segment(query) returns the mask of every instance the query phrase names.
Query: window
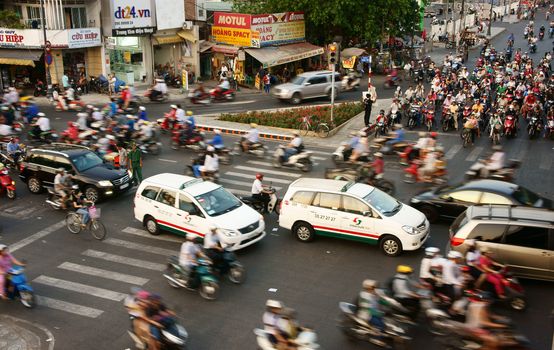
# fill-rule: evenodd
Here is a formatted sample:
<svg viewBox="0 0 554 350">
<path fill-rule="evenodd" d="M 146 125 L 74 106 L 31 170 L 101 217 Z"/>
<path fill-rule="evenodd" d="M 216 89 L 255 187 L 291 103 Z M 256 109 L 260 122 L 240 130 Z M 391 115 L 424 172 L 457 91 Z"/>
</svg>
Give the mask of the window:
<svg viewBox="0 0 554 350">
<path fill-rule="evenodd" d="M 55 159 L 56 165 L 57 167 L 61 167 L 68 171 L 69 172 L 73 171 L 73 168 L 69 160 L 66 158 L 60 156 L 56 156 Z"/>
<path fill-rule="evenodd" d="M 518 187 L 518 189 L 513 193 L 513 197 L 517 200 L 522 204 L 529 206 L 534 206 L 541 205 L 538 203 L 542 203 L 541 198 L 536 194 L 522 187 Z"/>
<path fill-rule="evenodd" d="M 502 239 L 503 234 L 506 228 L 507 227 L 503 224 L 496 225 L 492 224 L 477 224 L 470 233 L 467 238 L 470 239 L 474 239 L 478 241 L 500 243 Z"/>
<path fill-rule="evenodd" d="M 71 28 L 84 28 L 88 27 L 86 15 L 86 9 L 83 7 L 72 7 L 71 10 Z"/>
<path fill-rule="evenodd" d="M 156 200 L 159 202 L 167 205 L 173 207 L 175 206 L 176 192 L 172 191 L 165 190 L 161 190 Z"/>
<path fill-rule="evenodd" d="M 478 203 L 480 197 L 482 193 L 478 191 L 468 191 L 462 190 L 464 191 L 459 191 L 450 193 L 449 196 L 453 199 L 457 201 L 472 203 Z"/>
<path fill-rule="evenodd" d="M 510 205 L 514 203 L 509 199 L 501 195 L 496 194 L 487 192 L 483 192 L 483 194 L 480 200 L 480 203 L 491 204 Z"/>
<path fill-rule="evenodd" d="M 549 232 L 548 228 L 543 227 L 525 226 L 510 226 L 506 234 L 505 239 L 505 243 L 510 245 L 526 247 L 530 248 L 543 249 L 548 249 L 548 238 Z"/>
<path fill-rule="evenodd" d="M 312 199 L 314 194 L 313 192 L 301 191 L 295 193 L 291 199 L 292 202 L 300 204 L 309 205 L 312 203 Z"/>
<path fill-rule="evenodd" d="M 99 156 L 92 152 L 88 152 L 80 155 L 72 159 L 72 161 L 78 172 L 82 172 L 100 165 L 103 164 L 103 160 Z"/>
<path fill-rule="evenodd" d="M 181 193 L 179 197 L 179 209 L 180 209 L 188 213 L 194 213 L 198 211 L 198 210 L 194 203 L 187 197 L 183 194 Z"/>
<path fill-rule="evenodd" d="M 335 209 L 339 209 L 340 205 L 340 198 L 341 196 L 337 194 L 325 193 L 317 193 L 314 199 L 313 204 L 314 206 L 318 206 L 322 208 Z"/>
<path fill-rule="evenodd" d="M 364 212 L 369 212 L 370 210 L 369 206 L 364 203 L 358 199 L 348 196 L 343 195 L 342 200 L 343 210 L 346 212 L 354 214 L 358 214 L 363 215 Z"/>
<path fill-rule="evenodd" d="M 229 212 L 239 207 L 243 204 L 236 197 L 222 187 L 220 187 L 212 191 L 205 193 L 201 195 L 195 196 L 195 198 L 209 216 L 215 217 Z"/>
<path fill-rule="evenodd" d="M 46 167 L 55 168 L 59 167 L 57 163 L 55 162 L 54 157 L 53 155 L 45 154 L 36 154 L 34 155 L 33 155 L 30 161 L 35 164 L 44 166 Z"/>
<path fill-rule="evenodd" d="M 148 186 L 142 191 L 141 195 L 146 198 L 154 200 L 156 197 L 160 189 L 158 187 Z"/>
<path fill-rule="evenodd" d="M 308 82 L 313 85 L 318 84 L 326 83 L 327 81 L 327 80 L 326 76 L 318 76 L 310 78 Z"/>
</svg>

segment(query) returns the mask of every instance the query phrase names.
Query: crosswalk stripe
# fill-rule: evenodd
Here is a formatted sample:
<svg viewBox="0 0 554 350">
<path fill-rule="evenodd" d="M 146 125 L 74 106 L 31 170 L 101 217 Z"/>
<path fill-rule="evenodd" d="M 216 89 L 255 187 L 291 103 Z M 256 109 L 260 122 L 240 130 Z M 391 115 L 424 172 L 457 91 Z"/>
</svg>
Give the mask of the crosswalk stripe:
<svg viewBox="0 0 554 350">
<path fill-rule="evenodd" d="M 161 271 L 165 270 L 166 266 L 165 264 L 154 263 L 138 259 L 132 258 L 116 255 L 90 249 L 83 252 L 82 255 L 83 255 L 108 261 L 127 265 L 147 269 L 157 271 Z"/>
<path fill-rule="evenodd" d="M 17 205 L 15 206 L 9 207 L 5 209 L 3 209 L 4 212 L 9 213 L 14 213 L 26 207 L 21 205 Z"/>
<path fill-rule="evenodd" d="M 149 280 L 145 278 L 135 276 L 116 272 L 77 264 L 69 262 L 65 262 L 58 266 L 58 268 L 71 271 L 93 276 L 114 280 L 123 282 L 135 285 L 142 285 L 146 284 Z"/>
<path fill-rule="evenodd" d="M 273 166 L 274 165 L 270 162 L 258 161 L 254 160 L 250 160 L 246 163 L 258 165 L 265 166 L 272 168 Z"/>
<path fill-rule="evenodd" d="M 59 310 L 78 315 L 91 318 L 96 318 L 104 312 L 101 310 L 72 303 L 51 298 L 38 295 L 35 295 L 36 303 L 41 306 L 47 307 L 53 309 Z"/>
<path fill-rule="evenodd" d="M 16 216 L 19 217 L 24 217 L 29 214 L 40 211 L 40 210 L 41 209 L 32 207 L 24 210 L 19 211 L 13 214 Z"/>
<path fill-rule="evenodd" d="M 478 146 L 474 148 L 466 158 L 466 161 L 476 161 L 479 156 L 483 150 L 485 148 Z"/>
<path fill-rule="evenodd" d="M 333 151 L 330 151 L 332 150 L 326 152 L 324 151 L 318 151 L 310 149 L 307 150 L 313 153 L 313 154 L 317 154 L 326 156 L 328 157 L 324 159 L 328 159 L 330 155 L 331 155 Z"/>
<path fill-rule="evenodd" d="M 118 239 L 112 238 L 108 238 L 103 241 L 104 243 L 112 245 L 126 248 L 140 251 L 150 253 L 161 255 L 168 257 L 177 254 L 175 250 L 168 249 L 137 243 Z"/>
<path fill-rule="evenodd" d="M 267 173 L 275 175 L 279 175 L 284 176 L 298 178 L 302 176 L 301 174 L 290 173 L 282 172 L 283 171 L 268 170 L 264 169 L 262 170 L 258 168 L 242 166 L 236 166 L 235 169 L 243 170 L 247 170 L 253 172 L 254 174 L 260 172 L 261 170 L 264 174 Z"/>
<path fill-rule="evenodd" d="M 219 182 L 235 185 L 247 187 L 251 187 L 252 185 L 252 183 L 251 182 L 247 182 L 231 180 L 223 178 L 221 178 L 220 177 Z M 281 187 L 274 187 L 277 191 L 281 189 Z"/>
<path fill-rule="evenodd" d="M 173 242 L 182 243 L 185 239 L 178 236 L 163 235 L 154 236 L 147 232 L 147 231 L 131 227 L 127 227 L 122 230 L 122 232 L 135 235 L 138 236 L 157 240 Z"/>
<path fill-rule="evenodd" d="M 459 152 L 462 147 L 462 145 L 458 144 L 454 144 L 447 152 L 445 155 L 445 159 L 449 160 L 450 159 L 451 159 Z"/>
<path fill-rule="evenodd" d="M 317 160 L 321 160 L 319 161 L 323 160 L 327 160 L 330 159 L 329 157 L 327 158 L 316 156 L 311 156 L 312 159 Z"/>
<path fill-rule="evenodd" d="M 253 181 L 255 177 L 255 174 L 250 174 L 234 172 L 229 171 L 231 172 L 226 172 L 225 175 L 233 176 L 250 179 Z M 287 184 L 291 183 L 291 180 L 285 180 L 277 178 L 270 177 L 264 176 L 264 181 L 268 181 L 278 183 Z"/>
<path fill-rule="evenodd" d="M 231 189 L 230 192 L 238 196 L 250 196 L 253 194 L 249 191 L 247 191 L 241 190 Z"/>
<path fill-rule="evenodd" d="M 41 275 L 34 279 L 33 282 L 58 288 L 68 290 L 101 298 L 109 300 L 117 301 L 121 301 L 127 297 L 127 295 L 123 293 L 116 292 L 109 290 L 92 286 L 65 280 L 55 278 L 43 275 Z"/>
</svg>

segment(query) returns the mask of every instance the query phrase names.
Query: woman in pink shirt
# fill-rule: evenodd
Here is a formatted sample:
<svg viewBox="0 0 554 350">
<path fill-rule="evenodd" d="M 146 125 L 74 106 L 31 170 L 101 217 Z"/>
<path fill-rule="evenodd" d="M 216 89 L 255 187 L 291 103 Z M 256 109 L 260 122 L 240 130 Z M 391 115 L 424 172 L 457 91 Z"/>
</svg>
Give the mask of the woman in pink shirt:
<svg viewBox="0 0 554 350">
<path fill-rule="evenodd" d="M 12 256 L 8 251 L 8 246 L 0 244 L 0 298 L 7 299 L 7 297 L 5 294 L 5 283 L 7 271 L 9 271 L 13 264 L 23 266 L 25 265 L 19 261 Z"/>
<path fill-rule="evenodd" d="M 506 297 L 504 293 L 504 289 L 502 285 L 502 278 L 499 272 L 493 268 L 496 267 L 502 268 L 505 266 L 494 261 L 491 257 L 491 251 L 486 247 L 481 247 L 481 256 L 479 259 L 479 265 L 485 276 L 487 281 L 494 285 L 497 296 L 502 299 Z M 476 284 L 480 285 L 482 276 Z"/>
</svg>

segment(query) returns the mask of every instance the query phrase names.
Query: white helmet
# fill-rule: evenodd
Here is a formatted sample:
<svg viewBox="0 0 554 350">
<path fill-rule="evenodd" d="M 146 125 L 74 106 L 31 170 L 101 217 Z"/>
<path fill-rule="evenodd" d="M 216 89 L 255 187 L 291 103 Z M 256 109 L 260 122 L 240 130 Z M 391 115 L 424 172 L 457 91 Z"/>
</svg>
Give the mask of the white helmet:
<svg viewBox="0 0 554 350">
<path fill-rule="evenodd" d="M 281 308 L 283 307 L 282 303 L 276 300 L 270 299 L 269 298 L 266 302 L 266 307 L 271 308 Z"/>
<path fill-rule="evenodd" d="M 143 106 L 139 106 L 139 110 L 144 111 L 147 109 Z"/>
<path fill-rule="evenodd" d="M 0 244 L 0 251 L 2 251 L 7 248 L 7 245 L 3 244 Z"/>
<path fill-rule="evenodd" d="M 214 129 L 214 133 L 217 134 L 221 134 L 221 130 L 219 129 Z"/>
<path fill-rule="evenodd" d="M 463 258 L 463 255 L 459 252 L 453 250 L 448 253 L 447 258 L 452 259 L 458 259 Z"/>
<path fill-rule="evenodd" d="M 434 256 L 440 252 L 440 249 L 436 247 L 427 247 L 425 250 L 425 255 L 428 256 Z"/>
<path fill-rule="evenodd" d="M 365 289 L 369 288 L 373 288 L 377 287 L 377 281 L 370 279 L 365 279 L 362 284 L 363 288 Z"/>
<path fill-rule="evenodd" d="M 212 146 L 208 146 L 207 149 L 208 152 L 214 152 L 215 150 L 216 149 Z"/>
</svg>

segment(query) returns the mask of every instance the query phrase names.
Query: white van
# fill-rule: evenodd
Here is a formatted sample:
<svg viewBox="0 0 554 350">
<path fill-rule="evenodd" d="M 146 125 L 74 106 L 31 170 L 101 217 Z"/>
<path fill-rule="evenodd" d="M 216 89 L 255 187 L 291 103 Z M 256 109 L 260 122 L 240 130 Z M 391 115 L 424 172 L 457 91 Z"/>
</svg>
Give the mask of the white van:
<svg viewBox="0 0 554 350">
<path fill-rule="evenodd" d="M 387 256 L 398 256 L 402 251 L 415 250 L 420 248 L 429 236 L 430 225 L 424 214 L 409 206 L 400 202 L 382 191 L 366 184 L 325 179 L 305 178 L 300 178 L 289 185 L 287 192 L 282 201 L 279 222 L 280 226 L 290 230 L 300 241 L 307 242 L 312 240 L 316 234 L 360 241 L 372 244 L 378 245 Z"/>
<path fill-rule="evenodd" d="M 265 223 L 263 217 L 253 209 L 243 203 L 220 185 L 187 176 L 167 173 L 163 173 L 145 179 L 140 185 L 136 193 L 134 201 L 134 210 L 135 218 L 142 222 L 148 232 L 154 235 L 158 235 L 161 229 L 182 235 L 192 233 L 202 237 L 213 224 L 220 229 L 224 236 L 222 240 L 229 250 L 237 250 L 255 243 L 265 236 Z"/>
</svg>

